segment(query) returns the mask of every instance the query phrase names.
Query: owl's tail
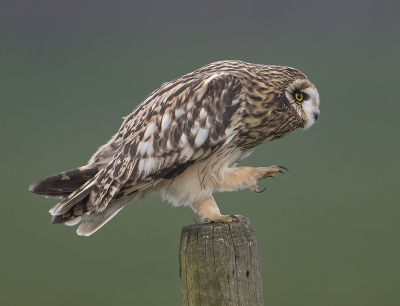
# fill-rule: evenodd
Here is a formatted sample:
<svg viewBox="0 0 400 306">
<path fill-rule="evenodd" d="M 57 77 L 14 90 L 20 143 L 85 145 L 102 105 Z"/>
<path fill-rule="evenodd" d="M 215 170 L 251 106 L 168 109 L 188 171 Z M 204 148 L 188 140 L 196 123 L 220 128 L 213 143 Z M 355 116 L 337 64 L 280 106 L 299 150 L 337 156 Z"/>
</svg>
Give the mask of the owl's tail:
<svg viewBox="0 0 400 306">
<path fill-rule="evenodd" d="M 45 178 L 34 184 L 29 187 L 29 190 L 34 193 L 48 198 L 66 198 L 98 173 L 99 169 L 98 166 L 88 165 L 72 170 L 68 171 L 52 176 Z"/>
<path fill-rule="evenodd" d="M 77 235 L 89 236 L 99 229 L 110 220 L 125 206 L 128 201 L 139 202 L 143 197 L 143 192 L 137 192 L 134 197 L 127 197 L 110 202 L 103 211 L 88 211 L 88 203 L 89 195 L 95 185 L 99 170 L 98 166 L 88 165 L 76 169 L 45 178 L 37 183 L 30 186 L 29 190 L 34 193 L 47 197 L 64 199 L 50 210 L 52 217 L 52 224 L 63 224 L 71 226 L 81 223 L 77 230 Z"/>
</svg>

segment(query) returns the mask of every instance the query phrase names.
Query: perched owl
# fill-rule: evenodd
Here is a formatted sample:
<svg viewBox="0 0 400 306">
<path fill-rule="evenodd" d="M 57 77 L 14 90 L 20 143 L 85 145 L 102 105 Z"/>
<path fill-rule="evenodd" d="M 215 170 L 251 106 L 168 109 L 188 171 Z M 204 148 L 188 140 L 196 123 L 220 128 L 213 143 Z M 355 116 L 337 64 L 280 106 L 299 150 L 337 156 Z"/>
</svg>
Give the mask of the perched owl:
<svg viewBox="0 0 400 306">
<path fill-rule="evenodd" d="M 85 166 L 43 179 L 29 188 L 31 192 L 47 197 L 64 199 L 50 210 L 53 224 L 64 223 L 71 226 L 80 223 L 77 231 L 78 235 L 90 236 L 112 218 L 129 202 L 137 203 L 149 194 L 160 193 L 161 197 L 176 206 L 191 206 L 197 217 L 206 222 L 230 222 L 239 221 L 236 216 L 222 215 L 213 197 L 213 191 L 231 191 L 248 188 L 258 193 L 257 182 L 267 177 L 272 177 L 286 167 L 281 166 L 261 167 L 236 167 L 237 163 L 249 156 L 257 145 L 280 138 L 298 128 L 308 129 L 317 119 L 319 114 L 319 95 L 317 89 L 302 72 L 290 67 L 254 64 L 238 61 L 219 61 L 205 66 L 193 72 L 166 83 L 149 95 L 124 121 L 117 134 L 96 152 Z"/>
</svg>

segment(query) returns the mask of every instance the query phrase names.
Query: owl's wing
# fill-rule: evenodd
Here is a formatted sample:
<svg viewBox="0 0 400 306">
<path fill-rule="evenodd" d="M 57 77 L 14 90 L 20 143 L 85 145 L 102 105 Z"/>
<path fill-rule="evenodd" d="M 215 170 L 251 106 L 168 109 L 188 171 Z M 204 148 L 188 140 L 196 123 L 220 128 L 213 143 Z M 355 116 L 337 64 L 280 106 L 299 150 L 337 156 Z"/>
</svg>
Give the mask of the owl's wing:
<svg viewBox="0 0 400 306">
<path fill-rule="evenodd" d="M 69 209 L 72 203 L 76 202 L 73 197 L 79 200 L 90 193 L 87 205 L 88 210 L 100 212 L 107 208 L 108 204 L 136 191 L 145 189 L 152 186 L 161 179 L 167 179 L 179 174 L 196 161 L 203 159 L 219 148 L 229 143 L 235 135 L 235 128 L 240 120 L 239 115 L 245 96 L 240 80 L 231 75 L 225 73 L 213 75 L 203 79 L 192 79 L 178 80 L 164 85 L 154 92 L 127 117 L 116 136 L 116 142 L 122 142 L 111 162 L 99 172 L 88 188 L 84 187 L 79 197 L 79 191 L 59 204 L 68 204 L 62 209 L 53 210 L 52 214 L 59 214 Z"/>
<path fill-rule="evenodd" d="M 239 80 L 229 74 L 217 74 L 204 79 L 168 86 L 168 84 L 160 88 L 160 93 L 155 92 L 150 103 L 145 103 L 137 108 L 143 111 L 130 115 L 121 129 L 125 138 L 124 144 L 115 156 L 113 161 L 102 171 L 98 178 L 90 199 L 90 204 L 101 210 L 115 196 L 124 189 L 130 192 L 152 186 L 158 179 L 171 178 L 175 175 L 182 173 L 185 169 L 196 161 L 206 157 L 218 148 L 230 141 L 234 134 L 235 123 L 234 118 L 241 106 L 244 96 L 242 86 Z"/>
</svg>

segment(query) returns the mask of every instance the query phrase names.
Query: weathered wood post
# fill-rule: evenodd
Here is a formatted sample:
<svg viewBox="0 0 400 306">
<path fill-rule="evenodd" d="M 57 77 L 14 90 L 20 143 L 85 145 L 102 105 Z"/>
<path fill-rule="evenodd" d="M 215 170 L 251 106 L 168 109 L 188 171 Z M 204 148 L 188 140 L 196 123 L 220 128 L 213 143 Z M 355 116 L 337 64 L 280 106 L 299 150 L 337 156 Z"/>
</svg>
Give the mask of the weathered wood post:
<svg viewBox="0 0 400 306">
<path fill-rule="evenodd" d="M 263 305 L 262 285 L 259 258 L 258 242 L 249 219 L 242 217 L 242 222 L 226 223 L 212 223 L 184 226 L 182 229 L 179 254 L 182 302 L 182 306 L 209 306 L 214 305 L 245 306 L 254 305 L 259 306 Z"/>
</svg>

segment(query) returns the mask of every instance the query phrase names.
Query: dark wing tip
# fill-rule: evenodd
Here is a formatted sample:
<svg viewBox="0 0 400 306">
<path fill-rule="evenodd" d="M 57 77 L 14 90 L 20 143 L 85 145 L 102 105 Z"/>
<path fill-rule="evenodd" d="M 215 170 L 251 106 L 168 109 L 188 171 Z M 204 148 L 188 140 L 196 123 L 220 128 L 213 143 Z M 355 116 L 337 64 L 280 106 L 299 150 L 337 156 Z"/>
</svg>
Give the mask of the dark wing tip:
<svg viewBox="0 0 400 306">
<path fill-rule="evenodd" d="M 36 184 L 31 184 L 29 187 L 29 191 L 33 193 L 37 193 L 35 192 Z"/>
<path fill-rule="evenodd" d="M 56 216 L 52 216 L 51 223 L 52 224 L 62 224 L 66 222 L 67 220 L 68 222 L 68 218 L 63 218 L 63 216 L 62 215 L 58 215 Z"/>
<path fill-rule="evenodd" d="M 46 190 L 47 191 L 45 187 L 42 186 L 44 185 L 40 183 L 43 181 L 39 181 L 39 182 L 31 184 L 29 187 L 29 191 L 33 193 L 41 195 L 45 195 Z"/>
</svg>

